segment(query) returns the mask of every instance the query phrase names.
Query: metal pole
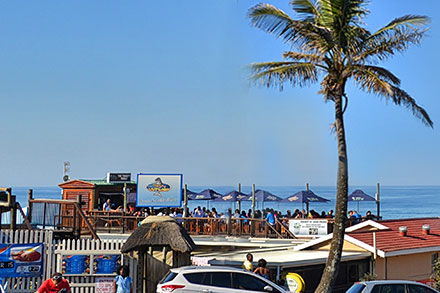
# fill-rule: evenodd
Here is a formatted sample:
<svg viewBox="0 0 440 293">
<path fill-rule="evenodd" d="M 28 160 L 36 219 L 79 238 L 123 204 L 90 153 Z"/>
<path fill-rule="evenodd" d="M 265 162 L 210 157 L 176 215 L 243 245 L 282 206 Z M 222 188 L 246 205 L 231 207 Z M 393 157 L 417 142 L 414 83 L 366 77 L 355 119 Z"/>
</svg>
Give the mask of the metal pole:
<svg viewBox="0 0 440 293">
<path fill-rule="evenodd" d="M 377 184 L 376 200 L 377 210 L 377 220 L 381 219 L 380 218 L 380 185 L 378 182 Z"/>
<path fill-rule="evenodd" d="M 124 183 L 123 192 L 123 208 L 124 214 L 127 209 L 127 187 L 126 183 Z"/>
<path fill-rule="evenodd" d="M 253 184 L 252 187 L 252 218 L 255 218 L 255 184 Z"/>
<path fill-rule="evenodd" d="M 306 191 L 309 191 L 309 183 L 306 183 Z"/>
<path fill-rule="evenodd" d="M 241 201 L 238 201 L 238 208 L 241 213 Z M 239 182 L 238 188 L 238 192 L 241 192 L 241 185 Z"/>
<path fill-rule="evenodd" d="M 127 206 L 127 187 L 126 183 L 124 183 L 123 192 L 123 210 L 122 214 L 123 216 L 122 229 L 122 233 L 125 233 L 126 221 L 125 214 L 126 216 Z"/>
</svg>

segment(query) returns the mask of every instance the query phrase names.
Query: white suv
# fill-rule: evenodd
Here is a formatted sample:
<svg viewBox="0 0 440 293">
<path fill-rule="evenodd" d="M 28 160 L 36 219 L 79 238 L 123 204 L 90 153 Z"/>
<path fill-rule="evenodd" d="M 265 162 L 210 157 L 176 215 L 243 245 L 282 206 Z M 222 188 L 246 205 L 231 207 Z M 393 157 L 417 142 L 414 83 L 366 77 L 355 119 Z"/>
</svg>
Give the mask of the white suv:
<svg viewBox="0 0 440 293">
<path fill-rule="evenodd" d="M 174 268 L 170 269 L 169 273 L 160 281 L 157 287 L 157 293 L 168 292 L 179 293 L 183 292 L 226 293 L 264 292 L 283 293 L 288 293 L 288 291 L 270 281 L 263 278 L 251 272 L 241 269 L 223 266 L 185 266 L 187 267 Z"/>
<path fill-rule="evenodd" d="M 372 281 L 358 282 L 353 285 L 346 293 L 439 293 L 438 291 L 421 283 L 412 281 L 398 280 L 386 280 L 382 281 Z"/>
</svg>

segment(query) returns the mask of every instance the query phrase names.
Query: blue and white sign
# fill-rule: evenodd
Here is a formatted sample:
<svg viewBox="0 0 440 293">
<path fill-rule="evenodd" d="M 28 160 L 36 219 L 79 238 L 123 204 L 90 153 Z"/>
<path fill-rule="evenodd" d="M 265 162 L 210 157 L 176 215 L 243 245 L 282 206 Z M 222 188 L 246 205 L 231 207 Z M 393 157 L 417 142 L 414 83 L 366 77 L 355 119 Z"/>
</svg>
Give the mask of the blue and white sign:
<svg viewBox="0 0 440 293">
<path fill-rule="evenodd" d="M 136 205 L 140 207 L 181 207 L 182 191 L 182 186 L 183 174 L 137 174 L 137 188 Z"/>
<path fill-rule="evenodd" d="M 38 277 L 42 275 L 43 271 L 43 253 L 44 247 L 43 243 L 36 243 L 32 244 L 0 244 L 0 277 Z"/>
</svg>

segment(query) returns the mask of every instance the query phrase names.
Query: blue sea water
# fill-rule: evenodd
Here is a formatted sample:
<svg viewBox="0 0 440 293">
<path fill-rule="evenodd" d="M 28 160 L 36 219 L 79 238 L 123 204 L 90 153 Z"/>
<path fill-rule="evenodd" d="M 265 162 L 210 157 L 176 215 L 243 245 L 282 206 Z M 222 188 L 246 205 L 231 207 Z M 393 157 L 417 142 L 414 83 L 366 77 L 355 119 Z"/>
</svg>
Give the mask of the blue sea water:
<svg viewBox="0 0 440 293">
<path fill-rule="evenodd" d="M 440 186 L 380 186 L 380 215 L 385 219 L 395 219 L 421 217 L 440 217 Z M 29 188 L 33 189 L 34 198 L 40 198 L 61 199 L 61 189 L 56 186 L 51 187 L 12 187 L 13 194 L 17 196 L 17 199 L 23 207 L 27 207 L 27 194 Z M 310 189 L 319 196 L 329 199 L 329 203 L 311 203 L 309 207 L 319 213 L 335 209 L 336 188 L 329 186 L 311 186 Z M 259 186 L 256 188 L 266 190 L 280 197 L 284 198 L 304 189 L 304 186 Z M 219 213 L 224 212 L 229 208 L 235 209 L 238 206 L 234 203 L 225 202 L 203 201 L 189 201 L 189 209 L 193 210 L 196 206 L 215 207 Z M 302 209 L 301 204 L 268 202 L 263 203 L 259 202 L 256 209 L 267 208 L 273 208 L 280 211 L 284 214 L 288 210 Z M 376 214 L 376 202 L 360 202 L 358 207 L 358 202 L 349 202 L 348 210 L 358 210 L 363 216 L 369 210 Z M 189 186 L 190 191 L 199 192 L 206 188 L 211 188 L 222 194 L 227 193 L 238 188 L 233 186 Z M 369 195 L 374 197 L 376 192 L 377 186 L 354 186 L 349 188 L 349 193 L 356 189 L 361 189 Z M 242 202 L 241 206 L 242 210 L 247 210 L 251 208 L 251 202 Z M 251 186 L 242 186 L 242 192 L 247 193 L 251 192 Z"/>
</svg>

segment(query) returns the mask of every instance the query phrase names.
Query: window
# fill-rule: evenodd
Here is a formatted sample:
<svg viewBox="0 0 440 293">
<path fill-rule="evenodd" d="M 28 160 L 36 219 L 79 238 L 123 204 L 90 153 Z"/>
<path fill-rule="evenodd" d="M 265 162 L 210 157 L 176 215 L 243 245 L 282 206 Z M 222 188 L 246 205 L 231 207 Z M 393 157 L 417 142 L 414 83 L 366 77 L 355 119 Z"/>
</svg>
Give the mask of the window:
<svg viewBox="0 0 440 293">
<path fill-rule="evenodd" d="M 405 293 L 405 285 L 403 284 L 385 284 L 383 285 L 375 285 L 373 288 L 372 293 Z"/>
<path fill-rule="evenodd" d="M 231 273 L 229 272 L 208 272 L 207 274 L 206 272 L 206 277 L 204 283 L 206 285 L 217 286 L 215 287 L 231 288 L 232 286 L 231 277 Z"/>
<path fill-rule="evenodd" d="M 279 291 L 271 286 L 269 284 L 262 280 L 258 278 L 251 275 L 239 273 L 233 273 L 233 288 L 245 290 L 248 290 L 260 292 L 265 292 L 263 287 L 269 286 L 273 288 L 272 292 L 275 293 L 279 293 Z"/>
<path fill-rule="evenodd" d="M 438 253 L 435 253 L 431 255 L 431 265 L 432 269 L 431 273 L 434 273 L 436 263 L 438 259 Z"/>
<path fill-rule="evenodd" d="M 410 284 L 409 287 L 409 292 L 412 293 L 435 293 L 435 291 L 427 287 L 420 285 L 414 285 Z"/>
<path fill-rule="evenodd" d="M 227 272 L 206 272 L 204 273 L 201 272 L 197 273 L 190 273 L 184 274 L 185 279 L 187 279 L 191 284 L 205 285 L 219 287 L 227 288 L 231 288 L 231 273 Z"/>
<path fill-rule="evenodd" d="M 184 278 L 189 282 L 195 284 L 203 284 L 205 277 L 205 273 L 190 273 L 186 274 L 183 274 Z"/>
</svg>

